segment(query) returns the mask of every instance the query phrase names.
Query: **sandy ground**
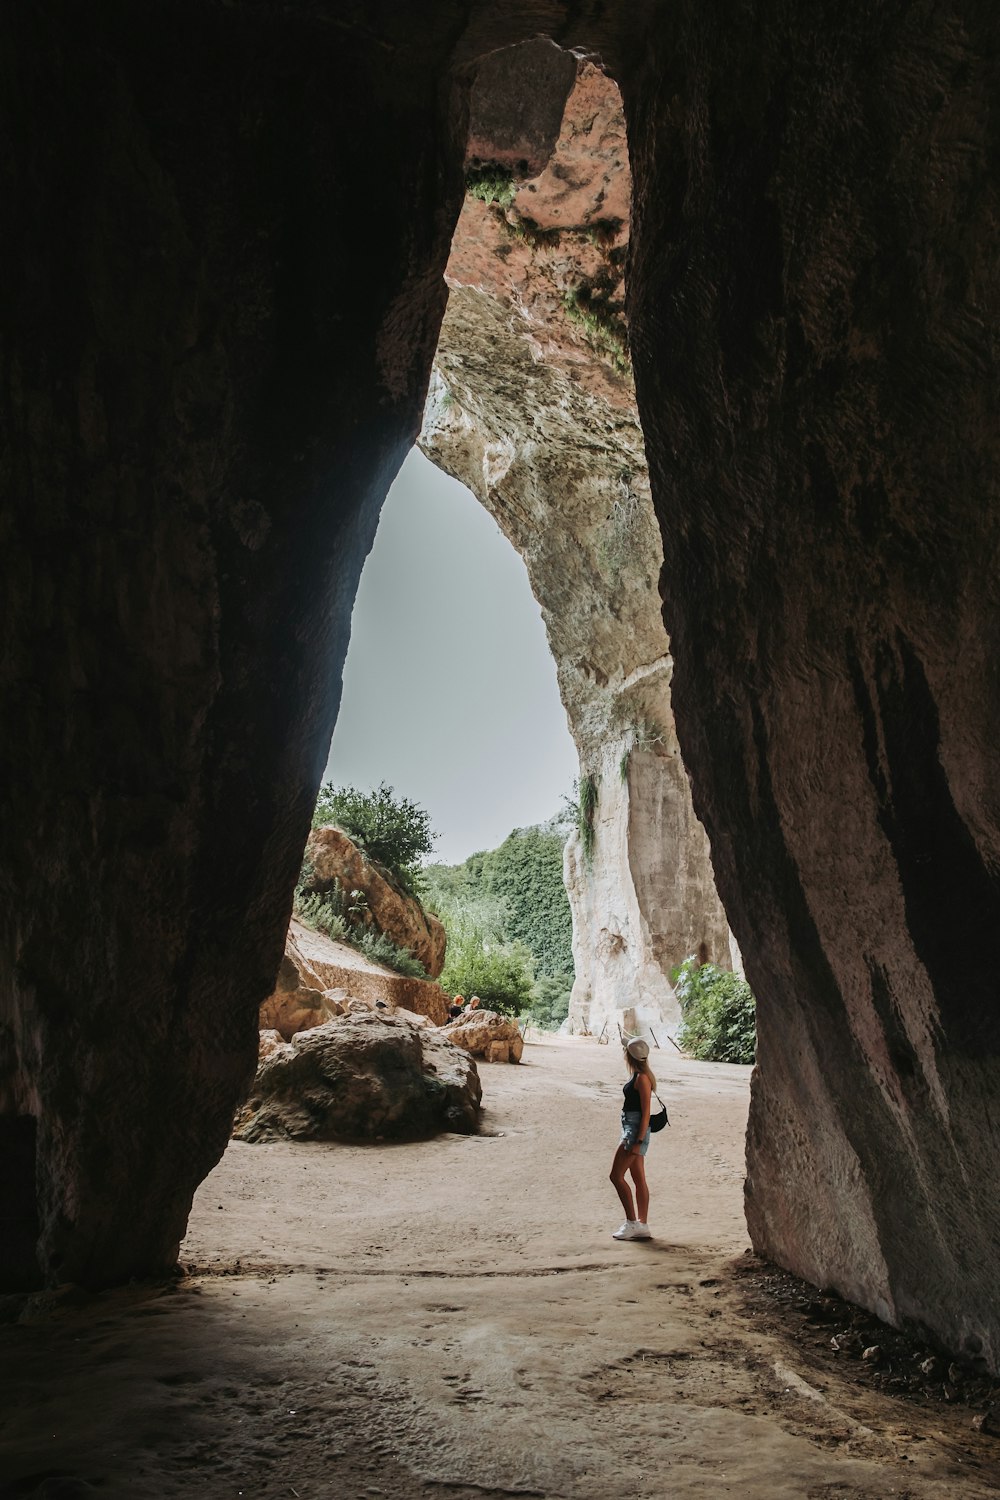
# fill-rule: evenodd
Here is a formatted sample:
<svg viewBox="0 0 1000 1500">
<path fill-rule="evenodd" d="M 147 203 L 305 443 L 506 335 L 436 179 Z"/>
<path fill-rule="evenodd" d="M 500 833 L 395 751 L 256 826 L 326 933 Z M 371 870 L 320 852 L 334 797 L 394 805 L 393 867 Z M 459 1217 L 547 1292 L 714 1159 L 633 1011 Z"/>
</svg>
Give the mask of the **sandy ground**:
<svg viewBox="0 0 1000 1500">
<path fill-rule="evenodd" d="M 653 1053 L 673 1122 L 649 1149 L 652 1243 L 617 1243 L 609 1235 L 622 1216 L 606 1175 L 616 1139 L 622 1067 L 617 1049 L 562 1038 L 528 1046 L 522 1066 L 485 1067 L 483 1134 L 394 1147 L 235 1144 L 198 1194 L 182 1256 L 188 1275 L 172 1285 L 38 1299 L 16 1323 L 0 1329 L 0 1496 L 60 1500 L 79 1496 L 366 1500 L 471 1500 L 512 1495 L 593 1499 L 644 1494 L 676 1500 L 728 1496 L 766 1500 L 957 1500 L 1000 1491 L 1000 1441 L 970 1431 L 968 1411 L 929 1410 L 860 1386 L 849 1370 L 804 1348 L 740 1290 L 747 1243 L 741 1210 L 742 1149 L 750 1070 Z"/>
</svg>

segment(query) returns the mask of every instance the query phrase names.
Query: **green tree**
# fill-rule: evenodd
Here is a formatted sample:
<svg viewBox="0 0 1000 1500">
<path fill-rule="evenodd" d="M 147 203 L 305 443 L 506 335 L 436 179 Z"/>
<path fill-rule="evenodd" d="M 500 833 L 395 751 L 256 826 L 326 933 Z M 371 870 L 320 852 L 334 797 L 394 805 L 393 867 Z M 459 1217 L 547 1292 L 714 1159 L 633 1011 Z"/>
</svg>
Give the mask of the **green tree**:
<svg viewBox="0 0 1000 1500">
<path fill-rule="evenodd" d="M 747 1064 L 754 1062 L 756 1041 L 755 1000 L 748 984 L 737 975 L 711 964 L 698 965 L 695 957 L 689 957 L 671 975 L 682 1013 L 682 1021 L 677 1040 L 684 1050 L 697 1059 Z"/>
<path fill-rule="evenodd" d="M 552 976 L 544 975 L 536 978 L 529 1009 L 531 1020 L 542 1030 L 557 1030 L 568 1014 L 573 976 L 563 975 Z"/>
<path fill-rule="evenodd" d="M 437 862 L 425 865 L 421 874 L 422 898 L 427 909 L 437 913 L 477 897 L 482 892 L 482 863 L 485 853 L 471 855 L 463 864 L 451 866 Z"/>
<path fill-rule="evenodd" d="M 333 825 L 341 829 L 408 894 L 417 895 L 421 881 L 420 858 L 431 853 L 437 835 L 431 831 L 429 814 L 410 799 L 397 797 L 392 787 L 383 782 L 373 792 L 364 792 L 352 787 L 337 787 L 330 781 L 320 789 L 313 818 L 313 829 Z"/>
<path fill-rule="evenodd" d="M 508 939 L 524 943 L 534 956 L 536 974 L 548 976 L 569 976 L 572 984 L 573 969 L 571 913 L 563 879 L 563 838 L 550 827 L 536 826 L 513 830 L 501 846 L 484 856 L 482 881 L 484 890 L 502 900 L 506 913 L 505 928 Z"/>
<path fill-rule="evenodd" d="M 502 911 L 490 902 L 477 901 L 448 909 L 441 914 L 448 936 L 445 966 L 438 981 L 449 994 L 461 994 L 467 999 L 476 994 L 486 1008 L 516 1017 L 531 1001 L 534 979 L 531 953 L 522 944 L 506 942 L 502 936 Z"/>
</svg>

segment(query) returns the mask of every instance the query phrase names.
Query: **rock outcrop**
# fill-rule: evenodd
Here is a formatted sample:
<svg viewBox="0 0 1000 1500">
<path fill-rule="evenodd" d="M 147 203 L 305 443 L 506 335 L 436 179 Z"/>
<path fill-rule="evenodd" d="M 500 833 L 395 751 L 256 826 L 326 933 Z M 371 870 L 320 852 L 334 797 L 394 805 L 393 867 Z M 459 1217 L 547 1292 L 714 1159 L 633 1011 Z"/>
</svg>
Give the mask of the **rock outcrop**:
<svg viewBox="0 0 1000 1500">
<path fill-rule="evenodd" d="M 272 1037 L 261 1048 L 261 1061 L 248 1099 L 239 1112 L 234 1130 L 236 1137 L 253 1143 L 280 1139 L 373 1141 L 422 1139 L 446 1130 L 470 1135 L 477 1129 L 481 1089 L 476 1067 L 468 1053 L 453 1045 L 438 1031 L 354 1001 L 347 1014 L 295 1037 L 290 1043 L 275 1044 Z"/>
<path fill-rule="evenodd" d="M 276 1033 L 287 1042 L 297 1033 L 319 1025 L 337 1015 L 343 1014 L 345 993 L 343 989 L 330 990 L 304 957 L 293 935 L 289 932 L 274 991 L 260 1007 L 259 1026 L 263 1033 Z"/>
<path fill-rule="evenodd" d="M 424 910 L 419 900 L 398 889 L 367 857 L 346 833 L 333 825 L 312 831 L 306 844 L 306 859 L 312 871 L 305 887 L 307 891 L 325 891 L 335 885 L 354 902 L 357 922 L 384 934 L 423 964 L 429 978 L 437 978 L 444 966 L 446 947 L 446 930 L 436 916 Z"/>
<path fill-rule="evenodd" d="M 349 945 L 335 941 L 293 919 L 288 934 L 329 997 L 338 1002 L 344 995 L 362 1000 L 371 1005 L 384 1005 L 391 1009 L 402 1009 L 425 1016 L 438 1026 L 447 1020 L 448 995 L 436 983 L 405 976 L 372 961 Z"/>
<path fill-rule="evenodd" d="M 441 1029 L 441 1035 L 468 1053 L 489 1062 L 520 1062 L 523 1052 L 523 1040 L 517 1022 L 498 1013 L 486 1010 L 477 1010 L 469 1015 L 456 1018 Z"/>
<path fill-rule="evenodd" d="M 567 1025 L 571 1031 L 674 1030 L 681 1019 L 668 974 L 691 953 L 729 967 L 729 929 L 715 888 L 707 839 L 694 811 L 676 740 L 670 698 L 671 660 L 658 589 L 663 549 L 652 507 L 623 317 L 631 177 L 620 96 L 613 82 L 591 63 L 578 63 L 554 140 L 549 115 L 536 120 L 532 150 L 530 122 L 518 117 L 523 172 L 501 202 L 466 196 L 446 272 L 449 294 L 420 441 L 423 452 L 476 493 L 523 558 L 543 616 L 582 773 L 598 789 L 592 847 L 569 841 L 565 877 L 573 913 L 575 981 Z M 513 163 L 503 139 L 491 158 L 487 134 L 518 95 L 509 54 L 485 64 L 473 95 L 470 152 L 503 165 Z M 521 68 L 536 74 L 549 67 L 552 90 L 566 89 L 565 55 L 541 41 L 519 50 Z"/>
</svg>

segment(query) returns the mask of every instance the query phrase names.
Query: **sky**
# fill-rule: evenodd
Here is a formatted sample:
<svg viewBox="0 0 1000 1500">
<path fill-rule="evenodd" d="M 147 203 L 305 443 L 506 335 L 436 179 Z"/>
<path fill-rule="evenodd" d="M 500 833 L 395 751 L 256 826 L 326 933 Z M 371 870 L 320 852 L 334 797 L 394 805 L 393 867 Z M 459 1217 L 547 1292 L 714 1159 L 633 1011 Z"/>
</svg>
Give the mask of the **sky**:
<svg viewBox="0 0 1000 1500">
<path fill-rule="evenodd" d="M 542 822 L 557 812 L 579 769 L 558 691 L 554 663 L 522 560 L 475 497 L 414 449 L 405 461 L 385 502 L 376 539 L 362 576 L 345 667 L 343 697 L 325 779 L 369 790 L 384 781 L 428 811 L 438 838 L 432 858 L 455 864 L 477 850 L 497 847 L 513 828 Z"/>
</svg>

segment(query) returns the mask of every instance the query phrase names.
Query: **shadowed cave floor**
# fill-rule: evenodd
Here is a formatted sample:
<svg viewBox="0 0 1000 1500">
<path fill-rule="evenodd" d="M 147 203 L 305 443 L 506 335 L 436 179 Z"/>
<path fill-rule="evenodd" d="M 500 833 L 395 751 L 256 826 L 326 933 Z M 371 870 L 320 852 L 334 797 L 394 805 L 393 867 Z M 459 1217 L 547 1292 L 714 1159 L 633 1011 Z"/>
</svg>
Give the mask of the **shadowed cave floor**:
<svg viewBox="0 0 1000 1500">
<path fill-rule="evenodd" d="M 0 1496 L 71 1500 L 78 1496 L 353 1500 L 358 1497 L 458 1500 L 499 1496 L 603 1497 L 640 1492 L 673 1497 L 795 1497 L 799 1500 L 948 1500 L 1000 1492 L 1000 1440 L 971 1428 L 972 1407 L 898 1396 L 872 1386 L 870 1369 L 830 1352 L 828 1331 L 847 1315 L 832 1306 L 810 1312 L 797 1288 L 747 1256 L 740 1192 L 749 1070 L 653 1055 L 671 1110 L 672 1129 L 654 1140 L 648 1160 L 655 1241 L 621 1245 L 609 1237 L 620 1216 L 606 1174 L 616 1139 L 621 1066 L 617 1049 L 561 1038 L 528 1047 L 522 1067 L 484 1067 L 485 1134 L 391 1148 L 234 1144 L 198 1195 L 181 1258 L 188 1275 L 172 1284 L 83 1297 L 71 1291 L 38 1299 L 0 1333 Z"/>
</svg>

